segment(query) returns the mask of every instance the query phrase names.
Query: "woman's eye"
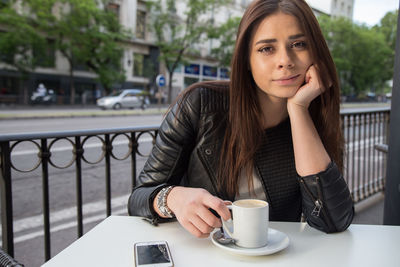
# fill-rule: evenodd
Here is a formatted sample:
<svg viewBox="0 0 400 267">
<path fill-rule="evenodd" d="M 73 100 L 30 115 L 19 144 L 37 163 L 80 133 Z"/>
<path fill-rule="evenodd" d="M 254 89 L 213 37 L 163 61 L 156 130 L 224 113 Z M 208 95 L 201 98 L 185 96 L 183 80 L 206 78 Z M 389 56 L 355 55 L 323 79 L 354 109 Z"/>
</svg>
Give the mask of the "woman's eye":
<svg viewBox="0 0 400 267">
<path fill-rule="evenodd" d="M 265 53 L 270 53 L 274 50 L 273 49 L 272 47 L 263 47 L 259 49 L 258 48 L 258 52 Z"/>
<path fill-rule="evenodd" d="M 306 42 L 304 41 L 298 41 L 300 42 L 296 42 L 291 45 L 292 48 L 301 48 L 299 49 L 303 48 L 306 48 L 307 46 Z"/>
</svg>

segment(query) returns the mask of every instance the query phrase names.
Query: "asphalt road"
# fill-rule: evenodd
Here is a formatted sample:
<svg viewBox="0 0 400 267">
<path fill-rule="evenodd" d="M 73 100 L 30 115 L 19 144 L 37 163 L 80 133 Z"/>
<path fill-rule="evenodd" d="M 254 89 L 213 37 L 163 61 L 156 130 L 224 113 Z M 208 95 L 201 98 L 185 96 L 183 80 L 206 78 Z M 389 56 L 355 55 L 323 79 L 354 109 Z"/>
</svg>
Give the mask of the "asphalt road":
<svg viewBox="0 0 400 267">
<path fill-rule="evenodd" d="M 161 123 L 162 117 L 161 113 L 156 115 L 145 115 L 113 116 L 83 117 L 71 117 L 49 118 L 25 119 L 16 119 L 0 120 L 0 134 L 13 134 L 20 133 L 43 132 L 61 131 L 95 129 L 104 129 L 124 127 L 132 127 L 141 126 L 158 125 Z"/>
<path fill-rule="evenodd" d="M 33 267 L 40 266 L 44 261 L 43 244 L 42 175 L 40 168 L 28 173 L 12 171 L 15 253 L 16 259 L 24 263 L 26 267 Z M 50 206 L 51 214 L 50 218 L 52 235 L 51 242 L 52 250 L 50 255 L 55 255 L 76 239 L 76 196 L 75 165 L 65 169 L 49 168 L 49 178 Z M 159 125 L 162 120 L 162 114 L 152 115 L 107 116 L 91 117 L 57 118 L 0 120 L 0 134 L 9 134 L 79 130 L 89 129 L 120 128 L 140 126 Z M 105 204 L 105 166 L 104 159 L 98 164 L 82 163 L 82 172 L 84 233 L 106 217 Z M 126 203 L 132 187 L 131 176 L 131 163 L 129 159 L 120 161 L 112 159 L 111 164 L 111 180 L 112 210 L 113 214 L 127 214 Z M 16 146 L 12 155 L 12 164 L 19 169 L 28 170 L 35 166 L 38 159 L 37 154 L 37 148 L 32 143 L 23 142 Z M 72 146 L 66 141 L 57 141 L 52 149 L 52 159 L 56 165 L 64 166 L 72 159 Z M 98 139 L 94 138 L 85 145 L 85 157 L 91 161 L 96 161 L 102 153 L 101 144 Z M 113 152 L 116 156 L 121 157 L 126 154 L 128 140 L 122 136 L 113 141 Z M 152 146 L 152 139 L 150 135 L 143 135 L 139 140 L 139 149 L 142 154 L 149 154 Z M 137 172 L 141 170 L 147 157 L 137 156 Z"/>
</svg>

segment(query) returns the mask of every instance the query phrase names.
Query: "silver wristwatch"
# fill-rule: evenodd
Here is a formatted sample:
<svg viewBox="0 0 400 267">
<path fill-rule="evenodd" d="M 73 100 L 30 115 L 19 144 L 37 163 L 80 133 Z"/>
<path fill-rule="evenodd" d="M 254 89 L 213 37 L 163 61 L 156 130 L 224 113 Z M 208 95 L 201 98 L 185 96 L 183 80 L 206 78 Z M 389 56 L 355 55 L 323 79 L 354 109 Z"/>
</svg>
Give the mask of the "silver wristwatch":
<svg viewBox="0 0 400 267">
<path fill-rule="evenodd" d="M 172 186 L 168 186 L 161 189 L 161 190 L 158 196 L 157 201 L 157 207 L 164 217 L 169 218 L 173 218 L 174 216 L 173 212 L 171 210 L 167 205 L 167 199 L 168 195 L 172 189 L 174 187 Z"/>
</svg>

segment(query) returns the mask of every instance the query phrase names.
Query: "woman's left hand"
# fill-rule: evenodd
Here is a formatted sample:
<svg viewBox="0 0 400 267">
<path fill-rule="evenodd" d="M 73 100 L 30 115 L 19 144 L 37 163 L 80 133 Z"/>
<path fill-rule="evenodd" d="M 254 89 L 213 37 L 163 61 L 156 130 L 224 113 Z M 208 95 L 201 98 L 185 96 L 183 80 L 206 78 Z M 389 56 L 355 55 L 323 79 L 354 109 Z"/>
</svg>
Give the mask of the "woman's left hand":
<svg viewBox="0 0 400 267">
<path fill-rule="evenodd" d="M 288 104 L 294 104 L 301 107 L 308 108 L 312 100 L 325 91 L 322 84 L 320 84 L 320 79 L 319 74 L 316 69 L 314 65 L 311 65 L 307 71 L 305 77 L 305 83 L 299 88 L 294 96 L 288 99 Z"/>
</svg>

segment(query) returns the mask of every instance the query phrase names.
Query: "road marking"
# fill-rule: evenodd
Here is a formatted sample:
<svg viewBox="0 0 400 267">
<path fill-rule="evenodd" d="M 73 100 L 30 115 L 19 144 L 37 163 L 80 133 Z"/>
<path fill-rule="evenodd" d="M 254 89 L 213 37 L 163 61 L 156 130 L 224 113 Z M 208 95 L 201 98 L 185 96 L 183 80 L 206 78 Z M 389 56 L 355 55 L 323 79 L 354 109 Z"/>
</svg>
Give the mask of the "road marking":
<svg viewBox="0 0 400 267">
<path fill-rule="evenodd" d="M 40 153 L 38 149 L 34 150 L 30 150 L 14 151 L 11 154 L 11 156 L 18 156 L 35 154 Z M 73 147 L 71 146 L 65 146 L 57 148 L 53 148 L 52 147 L 51 152 L 53 152 L 72 151 Z M 98 142 L 95 144 L 85 144 L 84 149 L 102 147 L 103 145 L 104 144 Z M 129 143 L 128 139 L 123 141 L 115 141 L 111 144 L 114 146 L 121 145 L 125 145 Z M 154 138 L 147 137 L 149 138 L 140 138 L 138 144 L 143 143 L 152 142 Z"/>
<path fill-rule="evenodd" d="M 31 233 L 20 236 L 14 238 L 14 242 L 15 244 L 29 240 L 39 237 L 44 236 L 44 230 L 40 230 Z M 53 233 L 74 227 L 77 227 L 77 223 L 78 222 L 74 221 L 58 225 L 50 228 L 50 232 Z M 104 215 L 96 215 L 89 217 L 83 219 L 83 223 L 84 225 L 90 223 L 103 220 L 107 217 L 103 214 Z M 122 215 L 127 213 L 126 209 L 120 209 L 112 212 L 113 215 Z"/>
<path fill-rule="evenodd" d="M 14 229 L 14 242 L 16 243 L 21 242 L 44 235 L 44 230 L 39 230 L 32 233 L 24 234 L 18 237 L 18 233 L 39 227 L 43 228 L 43 214 L 39 215 L 33 216 L 14 221 L 13 227 Z M 106 218 L 104 214 L 96 215 L 94 214 L 106 210 L 105 200 L 95 202 L 84 204 L 82 208 L 82 212 L 84 215 L 83 223 L 85 224 Z M 58 222 L 74 219 L 76 218 L 76 207 L 72 207 L 56 211 L 50 213 L 50 225 L 53 225 Z M 112 215 L 127 213 L 127 206 L 129 195 L 125 195 L 123 196 L 116 197 L 111 200 Z M 50 228 L 50 232 L 55 232 L 76 226 L 78 222 L 74 221 L 61 224 Z"/>
</svg>

